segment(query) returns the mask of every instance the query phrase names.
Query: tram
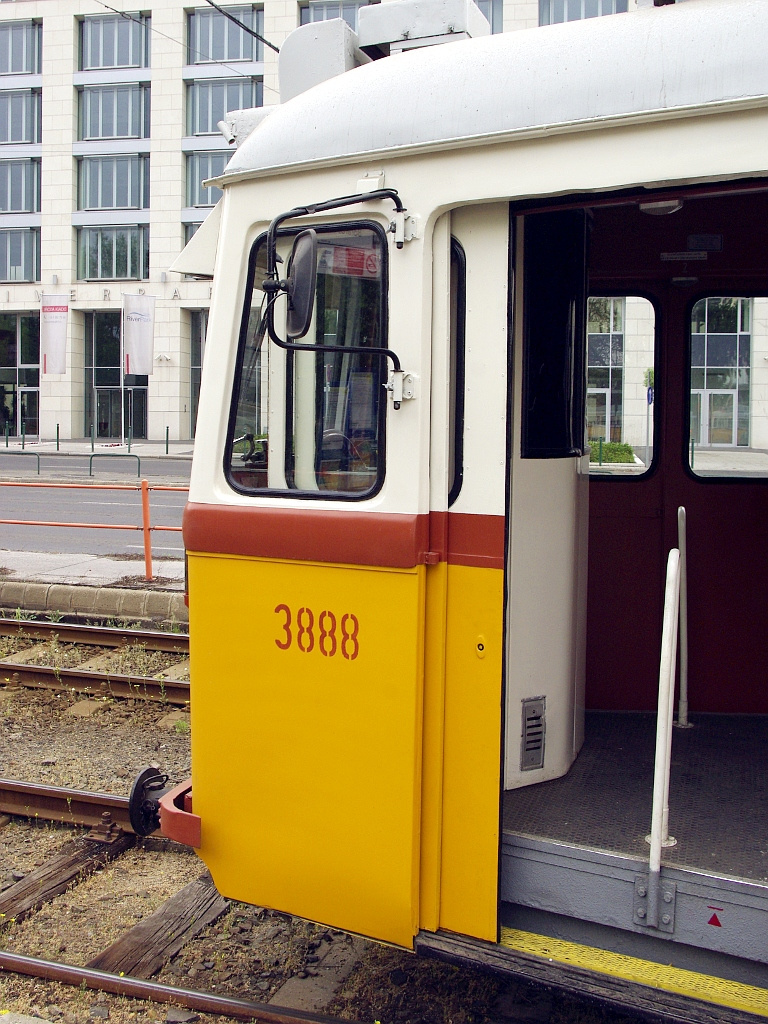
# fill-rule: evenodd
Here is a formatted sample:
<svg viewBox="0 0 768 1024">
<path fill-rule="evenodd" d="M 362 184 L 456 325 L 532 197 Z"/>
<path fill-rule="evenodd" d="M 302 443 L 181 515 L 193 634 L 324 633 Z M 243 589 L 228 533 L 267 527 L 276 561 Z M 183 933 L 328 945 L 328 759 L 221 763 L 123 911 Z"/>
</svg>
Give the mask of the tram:
<svg viewBox="0 0 768 1024">
<path fill-rule="evenodd" d="M 222 894 L 456 962 L 475 962 L 650 1015 L 688 1021 L 747 1021 L 768 1017 L 768 631 L 763 620 L 768 569 L 768 374 L 768 5 L 760 0 L 696 0 L 492 37 L 477 31 L 473 4 L 435 5 L 434 21 L 407 0 L 362 9 L 358 36 L 340 21 L 298 29 L 280 57 L 312 77 L 303 42 L 336 40 L 337 74 L 287 91 L 287 102 L 229 120 L 238 145 L 217 184 L 224 199 L 175 267 L 213 276 L 212 297 L 189 499 L 184 516 L 190 617 L 192 777 L 163 798 L 163 830 L 196 846 Z M 654 907 L 649 906 L 649 860 L 660 643 L 668 552 L 677 547 L 679 506 L 687 515 L 688 724 L 673 733 L 668 828 Z"/>
</svg>

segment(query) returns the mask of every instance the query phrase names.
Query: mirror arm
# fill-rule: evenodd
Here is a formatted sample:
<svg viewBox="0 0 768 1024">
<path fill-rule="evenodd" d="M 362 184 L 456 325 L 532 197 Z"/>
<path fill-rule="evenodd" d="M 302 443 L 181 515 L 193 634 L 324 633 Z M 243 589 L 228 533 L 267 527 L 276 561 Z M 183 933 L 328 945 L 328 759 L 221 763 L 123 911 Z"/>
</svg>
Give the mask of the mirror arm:
<svg viewBox="0 0 768 1024">
<path fill-rule="evenodd" d="M 405 214 L 405 209 L 397 191 L 393 189 L 379 189 L 369 192 L 356 194 L 295 208 L 274 218 L 269 226 L 267 234 L 268 275 L 273 283 L 277 283 L 277 270 L 276 247 L 277 232 L 280 225 L 288 220 L 370 201 L 383 200 L 387 199 L 392 201 L 398 214 Z M 398 238 L 396 242 L 398 248 L 403 248 L 403 241 Z"/>
</svg>

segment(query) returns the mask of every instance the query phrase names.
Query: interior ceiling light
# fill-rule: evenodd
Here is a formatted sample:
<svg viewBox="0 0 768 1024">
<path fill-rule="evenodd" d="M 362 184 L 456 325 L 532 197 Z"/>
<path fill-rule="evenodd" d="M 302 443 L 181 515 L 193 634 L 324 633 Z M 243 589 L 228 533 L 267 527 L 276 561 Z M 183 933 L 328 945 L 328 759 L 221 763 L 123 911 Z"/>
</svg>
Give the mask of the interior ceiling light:
<svg viewBox="0 0 768 1024">
<path fill-rule="evenodd" d="M 683 203 L 681 200 L 669 200 L 644 203 L 639 204 L 640 211 L 646 214 L 657 216 L 661 216 L 675 213 L 682 209 Z"/>
</svg>

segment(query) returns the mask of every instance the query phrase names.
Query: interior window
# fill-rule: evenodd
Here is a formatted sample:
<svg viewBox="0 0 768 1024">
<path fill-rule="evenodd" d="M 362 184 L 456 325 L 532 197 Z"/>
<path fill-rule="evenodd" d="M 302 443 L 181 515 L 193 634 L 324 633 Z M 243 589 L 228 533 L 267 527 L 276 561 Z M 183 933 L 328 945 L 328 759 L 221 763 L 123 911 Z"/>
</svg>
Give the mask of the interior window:
<svg viewBox="0 0 768 1024">
<path fill-rule="evenodd" d="M 768 359 L 768 299 L 757 297 L 733 297 L 711 296 L 698 300 L 692 308 L 690 328 L 690 419 L 688 459 L 690 469 L 698 476 L 752 477 L 768 476 L 768 424 L 762 368 Z"/>
<path fill-rule="evenodd" d="M 653 305 L 647 300 L 637 296 L 610 297 L 590 296 L 587 305 L 587 347 L 586 440 L 590 450 L 590 470 L 592 474 L 637 475 L 648 471 L 653 458 L 654 362 L 655 321 Z"/>
<path fill-rule="evenodd" d="M 319 229 L 315 304 L 311 326 L 300 346 L 324 346 L 321 351 L 282 349 L 268 340 L 262 318 L 265 304 L 261 287 L 266 271 L 266 245 L 261 239 L 252 257 L 250 298 L 242 330 L 234 410 L 227 457 L 230 479 L 236 487 L 250 491 L 277 490 L 351 498 L 367 496 L 379 487 L 383 474 L 384 385 L 387 377 L 386 359 L 381 353 L 349 350 L 386 347 L 386 241 L 378 226 L 340 226 Z M 281 337 L 286 299 L 277 298 L 276 325 Z M 283 237 L 280 246 L 283 261 L 287 260 L 294 235 Z"/>
</svg>

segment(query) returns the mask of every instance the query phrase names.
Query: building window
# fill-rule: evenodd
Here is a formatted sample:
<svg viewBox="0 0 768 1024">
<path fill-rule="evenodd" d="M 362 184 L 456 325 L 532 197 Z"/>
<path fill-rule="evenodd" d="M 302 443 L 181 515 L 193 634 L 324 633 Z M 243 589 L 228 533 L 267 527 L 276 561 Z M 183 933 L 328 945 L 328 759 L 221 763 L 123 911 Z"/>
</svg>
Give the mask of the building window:
<svg viewBox="0 0 768 1024">
<path fill-rule="evenodd" d="M 126 227 L 84 227 L 78 230 L 78 279 L 144 279 L 148 276 L 149 258 L 149 230 L 144 226 Z"/>
<path fill-rule="evenodd" d="M 586 439 L 590 449 L 590 471 L 602 474 L 641 474 L 650 467 L 653 456 L 654 366 L 655 344 L 655 313 L 650 301 L 638 296 L 620 297 L 589 297 L 587 308 L 587 360 Z"/>
<path fill-rule="evenodd" d="M 353 30 L 357 32 L 357 21 L 359 8 L 368 4 L 361 2 L 349 2 L 349 0 L 311 0 L 313 1 L 300 7 L 300 24 L 305 25 L 313 22 L 343 18 Z"/>
<path fill-rule="evenodd" d="M 491 32 L 495 34 L 503 31 L 503 0 L 476 0 L 477 5 L 488 21 L 491 28 Z"/>
<path fill-rule="evenodd" d="M 80 70 L 86 70 L 110 68 L 149 67 L 149 17 L 138 14 L 131 15 L 88 17 L 81 22 L 81 51 Z"/>
<path fill-rule="evenodd" d="M 700 457 L 696 466 L 696 450 L 700 447 L 747 447 L 750 443 L 750 386 L 752 351 L 752 298 L 710 297 L 698 301 L 693 308 L 691 318 L 690 459 L 696 471 L 717 470 L 725 463 L 709 457 Z M 761 418 L 757 432 L 764 438 L 766 434 Z"/>
<path fill-rule="evenodd" d="M 20 434 L 35 435 L 39 433 L 38 419 L 39 401 L 39 316 L 26 314 L 1 314 L 0 322 L 0 430 L 12 436 Z"/>
<path fill-rule="evenodd" d="M 202 366 L 204 356 L 207 327 L 207 311 L 203 310 L 190 313 L 190 437 L 194 438 L 195 434 L 200 388 Z"/>
<path fill-rule="evenodd" d="M 203 186 L 203 181 L 221 175 L 229 159 L 230 154 L 226 150 L 218 152 L 202 152 L 189 154 L 187 158 L 187 203 L 188 207 L 212 206 L 217 203 L 222 194 L 221 190 L 213 186 L 207 188 Z"/>
<path fill-rule="evenodd" d="M 598 440 L 620 442 L 622 427 L 622 401 L 624 358 L 624 300 L 620 298 L 591 297 L 588 302 L 587 349 L 587 439 L 591 444 Z"/>
<path fill-rule="evenodd" d="M 39 280 L 39 260 L 40 242 L 39 229 L 34 228 L 0 230 L 0 280 L 7 282 L 20 281 L 32 282 Z"/>
<path fill-rule="evenodd" d="M 0 24 L 0 74 L 39 74 L 41 69 L 41 23 L 15 21 Z"/>
<path fill-rule="evenodd" d="M 40 211 L 40 165 L 38 160 L 26 160 L 0 161 L 0 213 L 34 213 Z"/>
<path fill-rule="evenodd" d="M 122 374 L 121 315 L 120 311 L 94 311 L 85 315 L 85 415 L 84 430 L 85 436 L 95 435 L 100 438 L 119 438 L 129 436 L 144 439 L 147 435 L 147 404 L 148 376 Z"/>
<path fill-rule="evenodd" d="M 262 105 L 262 82 L 257 79 L 239 78 L 241 79 L 214 79 L 207 81 L 194 81 L 187 86 L 187 132 L 189 136 L 218 133 L 217 125 L 229 111 L 251 108 Z"/>
<path fill-rule="evenodd" d="M 141 209 L 149 207 L 149 158 L 143 156 L 84 157 L 79 161 L 78 174 L 78 210 L 117 209 Z"/>
<path fill-rule="evenodd" d="M 213 9 L 200 9 L 189 13 L 188 32 L 188 64 L 196 64 L 223 61 L 258 61 L 262 59 L 261 43 L 255 38 L 229 18 Z M 226 7 L 227 11 L 247 28 L 263 35 L 263 13 L 251 7 Z"/>
<path fill-rule="evenodd" d="M 124 85 L 91 87 L 83 88 L 79 95 L 79 136 L 81 140 L 91 140 L 121 138 L 148 138 L 150 125 L 150 87 L 137 84 Z"/>
<path fill-rule="evenodd" d="M 0 91 L 0 143 L 36 143 L 40 141 L 40 115 L 41 93 L 36 90 L 17 90 L 13 91 Z"/>
<path fill-rule="evenodd" d="M 546 25 L 627 12 L 628 6 L 628 0 L 539 0 L 539 25 Z"/>
</svg>

